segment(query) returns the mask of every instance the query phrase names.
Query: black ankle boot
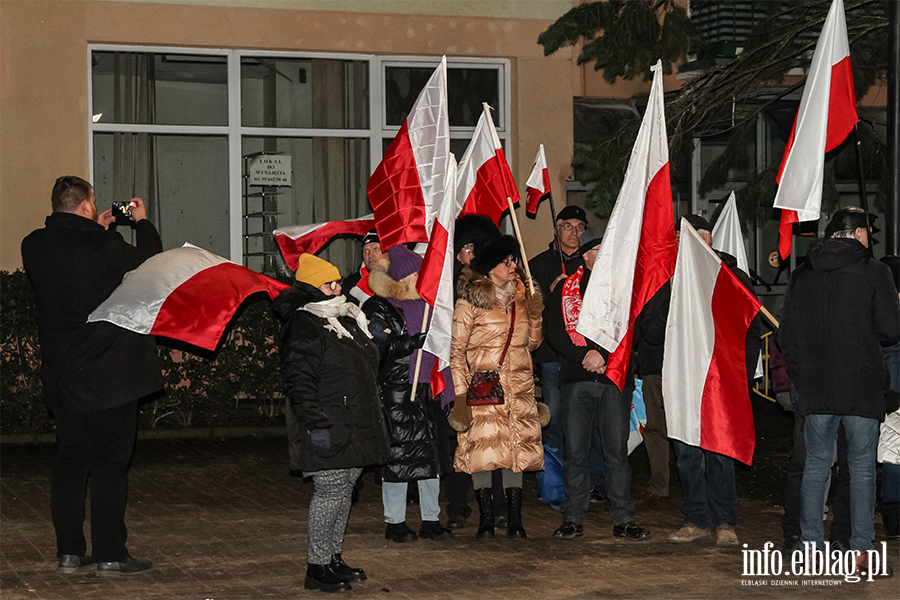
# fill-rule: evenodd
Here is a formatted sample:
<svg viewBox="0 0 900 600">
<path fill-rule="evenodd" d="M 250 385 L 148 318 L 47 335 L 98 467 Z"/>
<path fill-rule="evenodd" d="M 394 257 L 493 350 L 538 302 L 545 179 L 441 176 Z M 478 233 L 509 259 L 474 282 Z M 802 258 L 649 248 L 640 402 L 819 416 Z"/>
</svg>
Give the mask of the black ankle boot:
<svg viewBox="0 0 900 600">
<path fill-rule="evenodd" d="M 514 539 L 525 539 L 527 536 L 522 524 L 521 516 L 522 496 L 522 488 L 511 487 L 505 489 L 507 504 L 508 525 L 507 528 L 507 537 Z"/>
<path fill-rule="evenodd" d="M 475 495 L 479 506 L 480 514 L 479 526 L 476 534 L 476 538 L 494 538 L 494 522 L 491 489 L 488 487 L 475 490 Z"/>
<path fill-rule="evenodd" d="M 882 503 L 882 509 L 883 523 L 885 527 L 888 539 L 894 539 L 900 537 L 900 503 L 896 502 Z"/>
<path fill-rule="evenodd" d="M 318 565 L 309 562 L 304 585 L 305 589 L 318 590 L 329 593 L 341 592 L 352 589 L 350 583 L 341 576 L 331 570 L 330 565 Z"/>
<path fill-rule="evenodd" d="M 329 566 L 332 571 L 349 582 L 360 582 L 367 579 L 363 569 L 355 568 L 351 567 L 344 562 L 340 553 L 333 555 Z"/>
</svg>

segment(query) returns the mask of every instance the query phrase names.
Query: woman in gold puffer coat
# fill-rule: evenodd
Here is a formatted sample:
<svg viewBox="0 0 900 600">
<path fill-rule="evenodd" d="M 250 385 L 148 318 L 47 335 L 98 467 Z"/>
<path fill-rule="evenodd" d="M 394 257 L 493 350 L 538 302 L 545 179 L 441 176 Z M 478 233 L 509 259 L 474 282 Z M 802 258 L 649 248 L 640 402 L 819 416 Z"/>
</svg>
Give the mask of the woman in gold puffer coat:
<svg viewBox="0 0 900 600">
<path fill-rule="evenodd" d="M 541 427 L 549 421 L 549 412 L 544 405 L 535 402 L 531 352 L 542 342 L 542 316 L 543 304 L 539 289 L 532 294 L 517 266 L 519 249 L 516 239 L 510 236 L 502 236 L 486 246 L 462 272 L 457 285 L 459 297 L 455 307 L 450 362 L 457 396 L 449 420 L 458 433 L 459 443 L 455 458 L 455 470 L 471 474 L 480 511 L 478 538 L 493 538 L 494 526 L 491 491 L 491 471 L 501 468 L 508 507 L 508 538 L 526 538 L 521 519 L 522 471 L 543 470 Z M 499 369 L 504 395 L 504 404 L 468 407 L 464 395 L 473 373 L 497 370 L 509 332 L 514 305 L 515 320 L 507 354 Z"/>
</svg>

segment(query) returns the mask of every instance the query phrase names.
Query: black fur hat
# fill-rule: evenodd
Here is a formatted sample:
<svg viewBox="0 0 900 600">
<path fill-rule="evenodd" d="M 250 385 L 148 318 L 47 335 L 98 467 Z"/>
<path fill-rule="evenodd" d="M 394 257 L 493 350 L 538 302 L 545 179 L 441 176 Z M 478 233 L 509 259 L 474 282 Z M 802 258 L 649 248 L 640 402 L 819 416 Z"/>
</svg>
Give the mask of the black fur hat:
<svg viewBox="0 0 900 600">
<path fill-rule="evenodd" d="M 507 235 L 503 235 L 486 244 L 481 250 L 476 253 L 469 265 L 472 270 L 482 275 L 487 276 L 491 270 L 510 256 L 514 257 L 518 260 L 521 258 L 519 245 L 517 239 L 513 236 Z"/>
<path fill-rule="evenodd" d="M 466 244 L 472 243 L 474 246 L 473 254 L 477 254 L 487 243 L 501 236 L 500 231 L 490 218 L 485 216 L 473 214 L 467 214 L 457 218 L 455 226 L 454 239 L 454 255 L 458 254 Z"/>
</svg>

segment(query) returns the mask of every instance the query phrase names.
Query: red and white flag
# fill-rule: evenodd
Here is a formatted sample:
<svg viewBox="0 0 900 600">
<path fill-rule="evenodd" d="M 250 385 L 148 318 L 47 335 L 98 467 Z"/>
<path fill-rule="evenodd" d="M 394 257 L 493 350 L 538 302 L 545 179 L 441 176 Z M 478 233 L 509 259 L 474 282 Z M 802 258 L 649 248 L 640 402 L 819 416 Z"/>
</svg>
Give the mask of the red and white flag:
<svg viewBox="0 0 900 600">
<path fill-rule="evenodd" d="M 634 321 L 646 303 L 671 277 L 675 266 L 676 250 L 663 95 L 661 61 L 653 67 L 654 76 L 648 105 L 632 153 L 624 182 L 611 215 L 590 277 L 576 331 L 609 351 L 606 374 L 621 390 L 624 386 L 632 344 Z"/>
<path fill-rule="evenodd" d="M 713 248 L 730 254 L 736 258 L 738 268 L 749 274 L 749 265 L 738 211 L 736 205 L 735 193 L 732 191 L 715 224 L 711 233 Z"/>
<path fill-rule="evenodd" d="M 540 201 L 551 194 L 550 179 L 543 145 L 541 144 L 533 166 L 532 172 L 526 182 L 526 191 L 527 195 L 526 212 L 529 217 L 534 218 L 536 214 Z"/>
<path fill-rule="evenodd" d="M 792 131 L 776 179 L 778 186 L 773 207 L 782 209 L 779 240 L 779 250 L 783 260 L 791 253 L 792 224 L 796 222 L 818 220 L 820 215 L 824 170 L 824 155 L 842 143 L 858 122 L 845 17 L 842 0 L 833 0 L 817 44 Z"/>
<path fill-rule="evenodd" d="M 214 350 L 236 310 L 248 296 L 264 291 L 273 299 L 284 289 L 289 286 L 192 245 L 185 246 L 155 255 L 124 277 L 123 281 L 103 303 L 89 315 L 88 322 L 107 321 L 137 333 L 162 336 L 186 342 L 208 350 Z"/>
<path fill-rule="evenodd" d="M 453 268 L 455 256 L 452 241 L 454 237 L 456 219 L 462 207 L 458 202 L 455 192 L 456 174 L 456 162 L 452 154 L 446 180 L 447 188 L 442 196 L 440 205 L 436 206 L 437 214 L 432 226 L 431 236 L 417 280 L 417 290 L 422 298 L 433 307 L 430 324 L 423 349 L 437 358 L 431 376 L 432 392 L 434 396 L 444 391 L 445 379 L 440 372 L 449 366 L 454 304 L 454 281 Z"/>
<path fill-rule="evenodd" d="M 450 157 L 449 143 L 450 139 L 447 94 L 446 56 L 441 62 L 423 89 L 403 124 L 367 183 L 367 194 L 374 211 L 375 224 L 383 251 L 399 244 L 411 242 L 427 242 L 435 212 L 446 187 L 445 183 Z"/>
<path fill-rule="evenodd" d="M 315 254 L 334 237 L 340 235 L 356 235 L 363 236 L 375 227 L 374 215 L 370 214 L 356 219 L 285 227 L 272 231 L 287 266 L 292 270 L 296 270 L 299 256 L 304 253 Z"/>
<path fill-rule="evenodd" d="M 682 221 L 679 252 L 672 284 L 672 296 L 666 329 L 662 379 L 668 436 L 688 444 L 728 456 L 751 465 L 755 443 L 755 433 L 746 366 L 746 337 L 751 322 L 759 310 L 761 304 L 755 299 L 686 221 Z"/>
<path fill-rule="evenodd" d="M 456 190 L 458 201 L 463 207 L 460 214 L 476 214 L 489 217 L 498 227 L 503 214 L 509 207 L 508 196 L 515 203 L 519 201 L 519 196 L 507 161 L 487 108 L 485 108 L 476 126 L 472 140 L 459 163 Z"/>
</svg>

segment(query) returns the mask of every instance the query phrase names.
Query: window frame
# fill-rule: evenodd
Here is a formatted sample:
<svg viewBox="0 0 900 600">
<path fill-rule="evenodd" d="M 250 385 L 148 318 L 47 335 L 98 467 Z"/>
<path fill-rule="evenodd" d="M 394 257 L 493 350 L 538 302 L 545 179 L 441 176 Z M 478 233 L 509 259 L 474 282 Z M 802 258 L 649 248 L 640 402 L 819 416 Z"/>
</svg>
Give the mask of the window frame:
<svg viewBox="0 0 900 600">
<path fill-rule="evenodd" d="M 217 136 L 226 136 L 228 148 L 228 164 L 229 254 L 228 259 L 238 264 L 244 264 L 243 249 L 243 185 L 242 140 L 244 136 L 263 137 L 368 138 L 371 169 L 375 169 L 383 157 L 383 139 L 395 137 L 400 127 L 386 125 L 384 89 L 386 67 L 437 67 L 441 57 L 379 55 L 364 53 L 342 53 L 187 47 L 183 46 L 152 46 L 117 44 L 88 44 L 86 49 L 87 105 L 89 176 L 94 182 L 94 133 L 136 133 Z M 228 125 L 218 126 L 103 123 L 93 121 L 93 81 L 92 54 L 96 51 L 226 56 Z M 241 124 L 241 61 L 244 56 L 367 61 L 369 65 L 369 127 L 365 129 L 343 129 L 246 127 Z M 502 119 L 494 121 L 500 141 L 507 147 L 511 129 L 511 71 L 509 59 L 493 58 L 447 57 L 448 68 L 475 68 L 497 70 L 499 98 L 503 104 Z M 450 139 L 471 139 L 475 127 L 450 127 Z"/>
</svg>

